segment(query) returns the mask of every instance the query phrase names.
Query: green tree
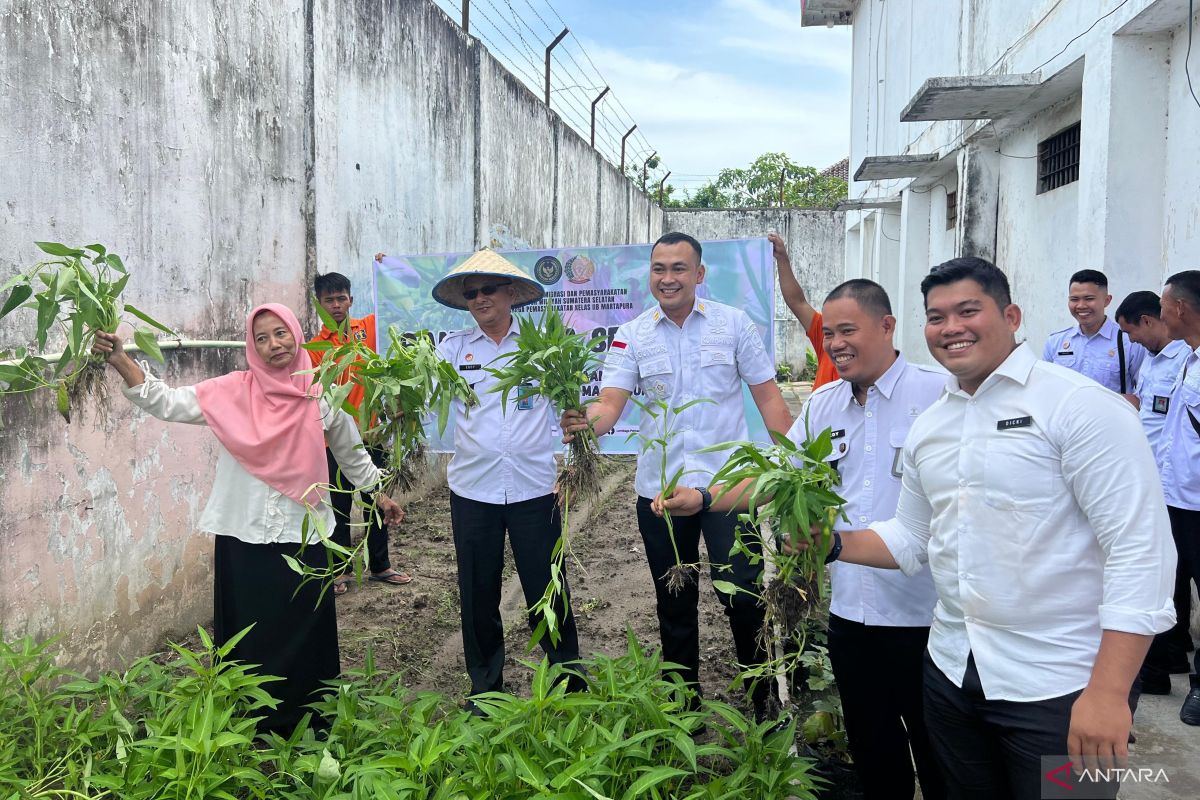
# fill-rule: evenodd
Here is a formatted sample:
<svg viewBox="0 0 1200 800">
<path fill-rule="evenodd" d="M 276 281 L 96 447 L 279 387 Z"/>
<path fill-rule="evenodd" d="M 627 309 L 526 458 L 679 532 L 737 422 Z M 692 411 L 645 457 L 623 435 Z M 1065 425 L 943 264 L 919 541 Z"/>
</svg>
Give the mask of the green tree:
<svg viewBox="0 0 1200 800">
<path fill-rule="evenodd" d="M 710 208 L 759 207 L 830 208 L 847 197 L 847 182 L 839 177 L 819 174 L 816 168 L 795 164 L 785 153 L 767 153 L 755 159 L 747 168 L 728 168 L 721 170 L 715 179 L 669 204 L 674 207 Z"/>
</svg>

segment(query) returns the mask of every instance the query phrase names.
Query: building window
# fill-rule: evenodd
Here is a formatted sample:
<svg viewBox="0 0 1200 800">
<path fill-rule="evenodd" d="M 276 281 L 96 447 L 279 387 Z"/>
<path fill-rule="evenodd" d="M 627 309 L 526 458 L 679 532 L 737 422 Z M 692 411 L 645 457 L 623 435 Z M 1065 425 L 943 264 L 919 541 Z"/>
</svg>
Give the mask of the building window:
<svg viewBox="0 0 1200 800">
<path fill-rule="evenodd" d="M 1038 195 L 1078 180 L 1079 176 L 1080 146 L 1080 124 L 1077 123 L 1040 142 L 1038 149 Z"/>
<path fill-rule="evenodd" d="M 948 192 L 946 196 L 946 217 L 945 230 L 951 230 L 955 228 L 957 220 L 957 192 Z"/>
</svg>

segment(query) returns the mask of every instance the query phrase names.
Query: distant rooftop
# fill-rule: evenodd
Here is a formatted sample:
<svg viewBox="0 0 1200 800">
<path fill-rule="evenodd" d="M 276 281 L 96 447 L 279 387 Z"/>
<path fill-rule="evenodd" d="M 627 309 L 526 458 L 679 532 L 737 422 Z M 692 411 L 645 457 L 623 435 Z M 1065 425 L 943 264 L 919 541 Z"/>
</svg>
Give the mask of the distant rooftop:
<svg viewBox="0 0 1200 800">
<path fill-rule="evenodd" d="M 820 171 L 819 175 L 823 177 L 830 176 L 839 178 L 849 181 L 849 161 L 848 157 Z"/>
</svg>

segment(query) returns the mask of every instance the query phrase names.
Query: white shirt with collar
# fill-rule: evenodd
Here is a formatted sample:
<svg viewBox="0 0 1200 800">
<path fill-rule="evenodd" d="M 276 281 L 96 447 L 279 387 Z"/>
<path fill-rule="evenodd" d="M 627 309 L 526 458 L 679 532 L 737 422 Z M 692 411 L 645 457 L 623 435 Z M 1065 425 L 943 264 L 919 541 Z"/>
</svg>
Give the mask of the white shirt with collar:
<svg viewBox="0 0 1200 800">
<path fill-rule="evenodd" d="M 682 328 L 671 321 L 658 305 L 618 328 L 604 364 L 601 388 L 616 388 L 644 395 L 645 401 L 664 400 L 672 409 L 700 397 L 714 402 L 690 406 L 675 419 L 676 434 L 668 441 L 667 478 L 682 468 L 685 472 L 682 485 L 706 485 L 728 459 L 729 452 L 699 453 L 695 451 L 723 442 L 749 439 L 741 384 L 756 385 L 775 379 L 775 367 L 751 318 L 742 310 L 698 297 Z M 654 448 L 639 453 L 635 485 L 638 495 L 652 499 L 662 488 L 661 454 Z M 659 437 L 661 422 L 643 412 L 639 426 L 642 436 Z"/>
<path fill-rule="evenodd" d="M 828 427 L 833 432 L 831 460 L 842 477 L 838 492 L 847 502 L 843 509 L 850 522 L 839 522 L 838 530 L 851 530 L 864 527 L 872 520 L 893 517 L 900 492 L 901 457 L 904 443 L 913 422 L 941 395 L 946 383 L 945 373 L 907 363 L 899 353 L 894 363 L 867 392 L 865 405 L 859 405 L 854 397 L 852 384 L 842 379 L 822 386 L 811 396 L 787 436 L 799 445 L 806 439 L 806 428 L 815 436 Z M 842 618 L 869 625 L 929 627 L 937 597 L 930 571 L 924 567 L 911 577 L 896 570 L 879 569 L 836 561 L 831 567 L 832 594 L 831 612 Z"/>
<path fill-rule="evenodd" d="M 1200 510 L 1200 348 L 1192 352 L 1184 342 L 1186 352 L 1181 369 L 1171 390 L 1167 412 L 1160 435 L 1157 456 L 1161 466 L 1163 486 L 1167 504 L 1173 507 L 1189 510 Z"/>
<path fill-rule="evenodd" d="M 1140 370 L 1136 393 L 1139 399 L 1139 416 L 1148 440 L 1157 457 L 1159 440 L 1165 423 L 1171 393 L 1190 350 L 1183 340 L 1172 340 L 1157 353 L 1149 353 Z"/>
<path fill-rule="evenodd" d="M 961 687 L 969 655 L 973 653 L 986 698 L 995 700 L 1034 701 L 1063 696 L 1087 686 L 1104 629 L 1151 636 L 1174 625 L 1173 592 L 1176 557 L 1157 468 L 1134 410 L 1124 399 L 1076 373 L 1038 360 L 1028 345 L 1020 345 L 971 396 L 951 377 L 947 390 L 914 424 L 905 447 L 901 495 L 894 520 L 872 524 L 905 574 L 915 574 L 928 562 L 938 594 L 928 648 L 933 661 L 950 680 Z"/>
<path fill-rule="evenodd" d="M 1090 336 L 1083 333 L 1078 324 L 1056 331 L 1050 335 L 1043 350 L 1043 360 L 1060 365 L 1092 379 L 1115 392 L 1120 392 L 1120 350 L 1118 346 L 1118 335 L 1124 349 L 1126 369 L 1126 393 L 1132 393 L 1137 384 L 1140 368 L 1147 354 L 1146 348 L 1130 341 L 1127 336 L 1112 319 L 1107 317 L 1097 332 Z"/>
<path fill-rule="evenodd" d="M 477 326 L 448 334 L 437 347 L 442 357 L 457 368 L 479 397 L 480 405 L 468 410 L 462 401 L 454 401 L 454 452 L 447 470 L 449 488 L 457 495 L 474 501 L 495 504 L 509 504 L 537 498 L 552 493 L 556 476 L 554 421 L 550 402 L 539 396 L 520 398 L 510 391 L 506 412 L 502 407 L 500 394 L 489 390 L 496 384 L 496 379 L 486 368 L 503 366 L 504 362 L 491 363 L 500 355 L 516 351 L 517 320 L 514 316 L 506 334 L 499 344 Z"/>
<path fill-rule="evenodd" d="M 275 489 L 245 470 L 229 451 L 219 444 L 219 455 L 212 489 L 198 524 L 199 529 L 208 533 L 229 536 L 251 544 L 300 543 L 307 511 L 303 505 Z M 325 441 L 348 480 L 358 487 L 369 487 L 379 482 L 380 472 L 360 446 L 362 442 L 355 420 L 343 411 L 332 412 L 323 397 L 312 405 L 313 414 L 319 414 L 325 433 Z M 193 386 L 171 387 L 149 372 L 148 365 L 143 361 L 144 382 L 137 386 L 124 388 L 123 393 L 135 406 L 164 421 L 203 425 L 207 424 Z M 326 502 L 316 512 L 320 515 L 327 532 L 332 532 L 335 521 L 332 507 Z"/>
</svg>

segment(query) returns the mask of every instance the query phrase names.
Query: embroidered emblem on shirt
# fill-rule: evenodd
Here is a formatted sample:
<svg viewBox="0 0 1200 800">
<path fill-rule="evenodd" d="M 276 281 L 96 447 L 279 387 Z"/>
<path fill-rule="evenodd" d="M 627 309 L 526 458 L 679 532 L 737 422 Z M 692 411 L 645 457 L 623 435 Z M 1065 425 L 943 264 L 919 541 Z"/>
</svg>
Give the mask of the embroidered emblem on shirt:
<svg viewBox="0 0 1200 800">
<path fill-rule="evenodd" d="M 1107 352 L 1108 357 L 1114 357 L 1116 353 L 1115 349 L 1111 349 Z"/>
<path fill-rule="evenodd" d="M 355 339 L 358 341 L 365 341 L 366 337 L 366 330 L 358 330 L 354 332 Z"/>
<path fill-rule="evenodd" d="M 1062 345 L 1060 346 L 1062 350 L 1066 350 L 1069 351 L 1071 347 L 1071 343 L 1070 339 L 1068 339 L 1063 341 Z"/>
<path fill-rule="evenodd" d="M 469 362 L 473 361 L 473 357 L 474 358 L 472 353 L 467 353 L 464 357 L 465 361 Z"/>
<path fill-rule="evenodd" d="M 1152 403 L 1152 412 L 1160 414 L 1164 414 L 1168 413 L 1170 397 L 1168 396 L 1162 396 L 1154 395 Z"/>
<path fill-rule="evenodd" d="M 997 430 L 1001 431 L 1032 426 L 1032 416 L 1025 416 L 997 421 Z"/>
</svg>

